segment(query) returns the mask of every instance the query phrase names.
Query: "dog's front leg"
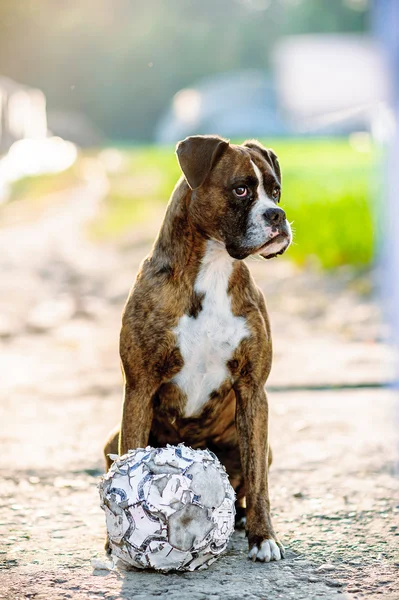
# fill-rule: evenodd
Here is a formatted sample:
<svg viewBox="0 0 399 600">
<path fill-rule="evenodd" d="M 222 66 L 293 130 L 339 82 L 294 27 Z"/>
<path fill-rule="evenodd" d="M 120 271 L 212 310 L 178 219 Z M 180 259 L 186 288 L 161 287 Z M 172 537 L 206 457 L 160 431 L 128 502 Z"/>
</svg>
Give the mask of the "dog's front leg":
<svg viewBox="0 0 399 600">
<path fill-rule="evenodd" d="M 284 550 L 275 533 L 271 522 L 268 483 L 268 403 L 264 388 L 256 389 L 239 383 L 236 390 L 237 400 L 236 419 L 239 441 L 242 466 L 244 474 L 246 499 L 246 525 L 249 547 L 249 558 L 255 561 L 269 562 L 284 557 Z"/>
<path fill-rule="evenodd" d="M 143 448 L 147 446 L 153 417 L 153 395 L 152 390 L 147 387 L 134 385 L 126 379 L 125 383 L 122 419 L 119 440 L 119 455 L 123 455 L 130 449 Z"/>
</svg>

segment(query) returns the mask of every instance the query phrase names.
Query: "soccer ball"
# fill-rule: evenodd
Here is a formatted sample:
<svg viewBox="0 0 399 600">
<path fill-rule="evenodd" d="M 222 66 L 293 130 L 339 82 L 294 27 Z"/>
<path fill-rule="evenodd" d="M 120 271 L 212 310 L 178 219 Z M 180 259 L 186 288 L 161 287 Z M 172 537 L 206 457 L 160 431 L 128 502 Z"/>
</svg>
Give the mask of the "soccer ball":
<svg viewBox="0 0 399 600">
<path fill-rule="evenodd" d="M 152 568 L 164 572 L 172 570 L 189 571 L 206 568 L 216 560 L 226 547 L 229 539 L 234 530 L 235 506 L 235 493 L 229 482 L 227 473 L 215 455 L 208 450 L 195 450 L 180 444 L 163 448 L 148 447 L 134 450 L 115 460 L 107 474 L 103 476 L 99 485 L 101 505 L 106 515 L 106 522 L 111 552 L 125 564 L 139 568 Z"/>
</svg>

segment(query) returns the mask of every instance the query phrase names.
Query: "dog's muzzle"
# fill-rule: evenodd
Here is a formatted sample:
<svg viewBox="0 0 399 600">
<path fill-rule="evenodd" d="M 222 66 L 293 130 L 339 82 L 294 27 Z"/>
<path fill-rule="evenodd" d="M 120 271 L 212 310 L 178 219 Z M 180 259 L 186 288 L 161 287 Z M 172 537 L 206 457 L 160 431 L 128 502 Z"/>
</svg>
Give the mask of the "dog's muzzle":
<svg viewBox="0 0 399 600">
<path fill-rule="evenodd" d="M 264 214 L 265 219 L 269 232 L 267 241 L 256 253 L 264 258 L 269 259 L 275 257 L 284 253 L 292 242 L 292 233 L 291 228 L 286 218 L 285 212 L 280 207 L 275 207 L 267 210 Z"/>
<path fill-rule="evenodd" d="M 233 243 L 227 243 L 226 248 L 228 252 L 233 258 L 241 260 L 254 255 L 259 255 L 267 259 L 283 254 L 292 242 L 292 233 L 290 225 L 286 218 L 285 212 L 282 209 L 275 207 L 266 210 L 263 216 L 263 223 L 260 228 L 259 234 L 260 242 L 258 246 L 243 243 L 237 243 L 234 239 Z"/>
<path fill-rule="evenodd" d="M 264 258 L 269 259 L 277 256 L 282 254 L 286 251 L 289 246 L 291 242 L 291 237 L 286 232 L 282 233 L 278 233 L 264 244 L 261 249 L 255 252 Z"/>
</svg>

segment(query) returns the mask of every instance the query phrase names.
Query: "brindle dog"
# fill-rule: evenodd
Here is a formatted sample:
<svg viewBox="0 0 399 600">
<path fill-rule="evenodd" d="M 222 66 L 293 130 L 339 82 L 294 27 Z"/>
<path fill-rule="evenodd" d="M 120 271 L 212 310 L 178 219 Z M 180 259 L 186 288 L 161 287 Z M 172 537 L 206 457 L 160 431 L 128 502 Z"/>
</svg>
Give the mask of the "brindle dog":
<svg viewBox="0 0 399 600">
<path fill-rule="evenodd" d="M 130 449 L 150 445 L 156 447 L 183 442 L 195 448 L 210 448 L 225 466 L 237 494 L 238 516 L 243 517 L 246 510 L 246 527 L 249 545 L 249 558 L 266 562 L 283 558 L 283 549 L 274 531 L 271 520 L 268 486 L 268 463 L 272 462 L 268 441 L 268 403 L 264 388 L 271 367 L 272 351 L 270 328 L 263 294 L 257 287 L 243 259 L 253 254 L 269 259 L 284 252 L 291 242 L 291 230 L 283 210 L 277 206 L 281 193 L 281 174 L 276 155 L 255 141 L 234 145 L 217 136 L 195 136 L 178 143 L 177 155 L 183 174 L 172 193 L 159 234 L 149 255 L 142 264 L 124 310 L 120 340 L 120 350 L 125 386 L 121 427 L 113 431 L 105 447 L 107 468 L 111 463 L 108 453 L 124 454 Z"/>
</svg>

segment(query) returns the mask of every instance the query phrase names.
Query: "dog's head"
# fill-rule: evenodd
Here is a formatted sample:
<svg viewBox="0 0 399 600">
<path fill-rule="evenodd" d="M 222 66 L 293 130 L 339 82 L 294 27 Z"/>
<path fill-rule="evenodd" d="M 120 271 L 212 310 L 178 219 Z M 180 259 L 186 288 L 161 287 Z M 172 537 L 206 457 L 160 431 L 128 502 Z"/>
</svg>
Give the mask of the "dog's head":
<svg viewBox="0 0 399 600">
<path fill-rule="evenodd" d="M 271 258 L 283 253 L 291 243 L 292 237 L 291 229 L 283 209 L 278 206 L 281 195 L 281 174 L 277 157 L 273 151 L 265 148 L 255 140 L 248 141 L 241 145 L 234 145 L 217 136 L 192 136 L 178 143 L 176 153 L 185 178 L 192 191 L 189 209 L 192 220 L 206 237 L 223 242 L 229 254 L 236 259 L 241 259 L 257 254 L 265 258 Z"/>
</svg>

